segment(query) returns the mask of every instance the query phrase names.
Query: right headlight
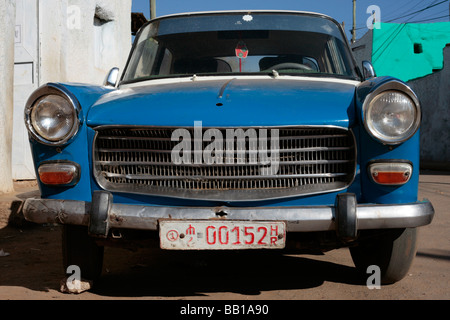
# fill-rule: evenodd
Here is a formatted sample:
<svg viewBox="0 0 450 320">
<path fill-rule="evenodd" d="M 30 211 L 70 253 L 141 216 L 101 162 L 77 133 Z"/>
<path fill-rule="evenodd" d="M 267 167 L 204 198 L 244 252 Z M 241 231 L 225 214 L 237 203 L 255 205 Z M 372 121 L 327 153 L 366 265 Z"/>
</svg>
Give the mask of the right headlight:
<svg viewBox="0 0 450 320">
<path fill-rule="evenodd" d="M 47 85 L 37 90 L 30 98 L 25 111 L 25 119 L 28 130 L 34 139 L 42 143 L 49 145 L 62 145 L 68 142 L 78 131 L 80 123 L 79 115 L 80 109 L 76 100 L 60 88 L 55 87 L 51 85 Z"/>
<path fill-rule="evenodd" d="M 369 134 L 384 144 L 398 144 L 407 140 L 414 135 L 420 125 L 421 117 L 420 105 L 416 96 L 409 87 L 395 81 L 382 86 L 368 97 L 363 107 L 364 113 L 364 123 Z"/>
</svg>

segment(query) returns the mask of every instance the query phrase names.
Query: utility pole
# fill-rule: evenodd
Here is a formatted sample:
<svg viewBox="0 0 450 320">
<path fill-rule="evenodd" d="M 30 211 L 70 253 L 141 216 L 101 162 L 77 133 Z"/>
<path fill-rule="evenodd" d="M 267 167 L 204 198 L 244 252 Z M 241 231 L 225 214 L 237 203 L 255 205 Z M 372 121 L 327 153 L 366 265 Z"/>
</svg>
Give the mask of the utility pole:
<svg viewBox="0 0 450 320">
<path fill-rule="evenodd" d="M 356 40 L 356 0 L 353 0 L 353 23 L 352 34 L 352 38 L 351 42 L 354 43 Z"/>
<path fill-rule="evenodd" d="M 151 20 L 155 18 L 156 16 L 156 0 L 150 0 L 150 18 Z"/>
</svg>

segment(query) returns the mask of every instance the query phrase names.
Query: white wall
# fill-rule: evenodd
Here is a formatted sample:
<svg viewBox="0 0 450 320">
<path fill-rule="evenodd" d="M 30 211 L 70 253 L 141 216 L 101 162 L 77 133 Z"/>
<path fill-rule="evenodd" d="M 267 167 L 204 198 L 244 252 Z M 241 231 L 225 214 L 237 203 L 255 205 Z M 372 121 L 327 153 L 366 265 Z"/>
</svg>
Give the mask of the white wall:
<svg viewBox="0 0 450 320">
<path fill-rule="evenodd" d="M 28 140 L 28 135 L 23 122 L 23 109 L 27 99 L 33 90 L 48 82 L 77 82 L 101 85 L 111 67 L 118 67 L 123 71 L 131 46 L 131 6 L 132 0 L 15 0 L 17 4 L 17 18 L 10 23 L 14 30 L 14 24 L 20 35 L 20 41 L 16 41 L 15 71 L 18 76 L 14 86 L 14 120 L 12 155 L 12 173 L 13 179 L 22 180 L 35 178 Z M 0 121 L 5 118 L 0 116 Z"/>
<path fill-rule="evenodd" d="M 23 119 L 23 110 L 28 98 L 33 91 L 38 88 L 39 54 L 38 47 L 38 18 L 37 14 L 38 0 L 15 0 L 16 4 L 14 62 L 14 97 L 13 128 L 12 153 L 12 174 L 13 178 L 19 180 L 31 178 L 35 176 L 28 139 L 28 134 Z"/>
<path fill-rule="evenodd" d="M 13 191 L 11 158 L 12 142 L 13 95 L 14 63 L 14 36 L 15 4 L 15 0 L 0 0 L 0 193 L 4 193 Z"/>
<path fill-rule="evenodd" d="M 66 82 L 78 82 L 98 84 L 102 83 L 108 71 L 113 67 L 118 67 L 122 70 L 126 62 L 131 45 L 131 0 L 47 0 L 40 1 L 39 14 L 40 53 L 41 57 L 40 83 L 42 84 L 53 81 Z"/>
</svg>

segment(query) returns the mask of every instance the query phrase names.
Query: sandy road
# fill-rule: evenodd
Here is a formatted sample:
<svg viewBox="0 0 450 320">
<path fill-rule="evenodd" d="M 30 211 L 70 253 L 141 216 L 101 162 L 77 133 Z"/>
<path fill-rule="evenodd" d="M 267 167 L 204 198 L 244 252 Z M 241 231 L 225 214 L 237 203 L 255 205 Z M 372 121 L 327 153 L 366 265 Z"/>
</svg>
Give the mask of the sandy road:
<svg viewBox="0 0 450 320">
<path fill-rule="evenodd" d="M 233 254 L 226 253 L 190 252 L 173 253 L 152 249 L 143 249 L 135 252 L 117 248 L 106 248 L 103 276 L 93 290 L 78 295 L 61 293 L 59 289 L 63 274 L 62 270 L 60 237 L 61 226 L 28 226 L 18 227 L 0 225 L 0 248 L 10 255 L 0 257 L 0 300 L 27 300 L 31 299 L 88 300 L 134 299 L 157 300 L 314 300 L 356 299 L 363 300 L 373 299 L 406 300 L 449 300 L 450 295 L 450 174 L 424 172 L 420 178 L 420 198 L 427 198 L 433 202 L 436 213 L 431 225 L 420 228 L 418 253 L 407 277 L 394 285 L 384 286 L 379 290 L 367 288 L 366 283 L 357 276 L 347 249 L 333 251 L 320 256 L 304 255 L 282 255 L 274 254 L 262 256 L 254 253 L 237 252 Z"/>
</svg>

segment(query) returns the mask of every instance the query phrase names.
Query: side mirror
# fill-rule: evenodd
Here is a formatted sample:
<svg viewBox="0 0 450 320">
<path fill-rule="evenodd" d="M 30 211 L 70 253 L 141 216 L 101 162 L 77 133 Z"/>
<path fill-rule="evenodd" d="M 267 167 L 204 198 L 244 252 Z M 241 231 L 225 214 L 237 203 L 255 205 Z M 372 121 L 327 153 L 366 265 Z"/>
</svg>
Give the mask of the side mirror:
<svg viewBox="0 0 450 320">
<path fill-rule="evenodd" d="M 104 81 L 103 85 L 109 87 L 113 87 L 114 89 L 117 85 L 119 78 L 119 68 L 115 67 L 111 69 L 108 74 Z"/>
<path fill-rule="evenodd" d="M 362 64 L 363 70 L 363 74 L 364 80 L 370 79 L 371 78 L 376 77 L 376 74 L 372 64 L 368 61 L 363 61 Z"/>
</svg>

